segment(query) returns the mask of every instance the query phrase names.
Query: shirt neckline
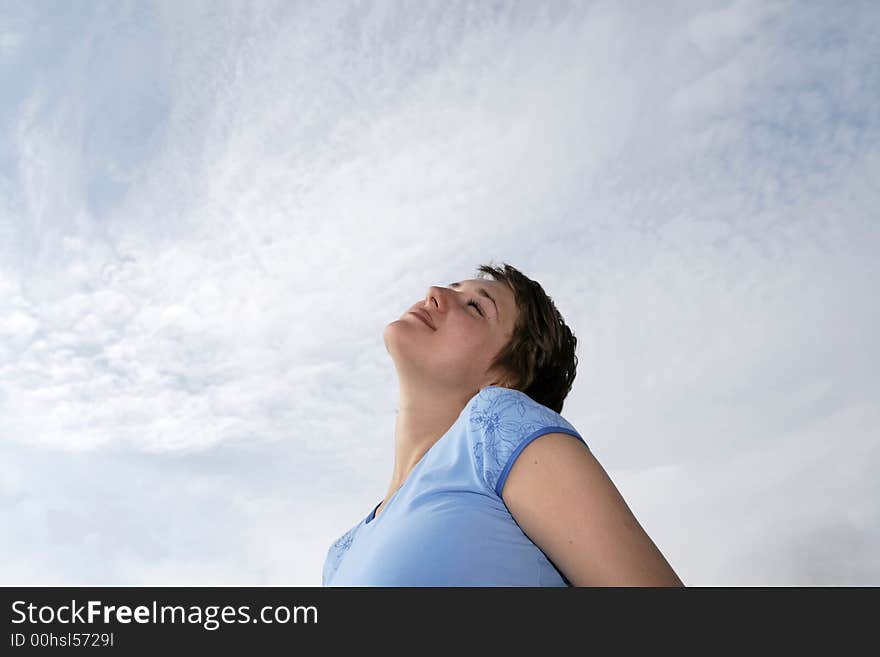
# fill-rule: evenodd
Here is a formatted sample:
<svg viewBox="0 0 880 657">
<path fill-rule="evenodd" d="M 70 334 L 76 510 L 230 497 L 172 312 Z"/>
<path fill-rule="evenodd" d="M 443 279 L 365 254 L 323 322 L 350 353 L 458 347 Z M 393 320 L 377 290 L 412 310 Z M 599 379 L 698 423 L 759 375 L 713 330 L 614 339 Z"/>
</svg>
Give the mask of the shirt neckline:
<svg viewBox="0 0 880 657">
<path fill-rule="evenodd" d="M 391 496 L 388 500 L 383 516 L 387 513 L 388 509 L 392 504 L 400 492 L 408 485 L 416 471 L 427 459 L 428 455 L 448 436 L 460 421 L 466 410 L 476 397 L 484 390 L 488 388 L 496 388 L 501 387 L 492 385 L 482 389 L 475 394 L 462 410 L 454 423 L 450 427 L 422 456 L 413 468 L 403 483 Z M 384 500 L 380 501 L 367 516 L 364 522 L 365 526 L 372 524 L 376 519 L 376 512 L 378 508 Z"/>
<path fill-rule="evenodd" d="M 441 442 L 449 432 L 448 430 L 444 435 L 433 444 L 422 456 L 413 468 L 403 483 L 388 499 L 386 505 L 386 510 L 383 514 L 383 517 L 390 506 L 401 491 L 410 481 L 418 468 L 424 462 L 435 446 Z M 365 521 L 365 525 L 371 524 L 376 518 L 376 511 L 383 501 L 380 501 L 373 509 Z M 452 427 L 449 428 L 451 432 Z"/>
<path fill-rule="evenodd" d="M 375 519 L 376 515 L 375 515 L 378 508 L 381 504 L 382 502 L 380 499 L 380 502 L 374 507 L 370 513 L 367 518 L 367 523 L 368 523 Z"/>
</svg>

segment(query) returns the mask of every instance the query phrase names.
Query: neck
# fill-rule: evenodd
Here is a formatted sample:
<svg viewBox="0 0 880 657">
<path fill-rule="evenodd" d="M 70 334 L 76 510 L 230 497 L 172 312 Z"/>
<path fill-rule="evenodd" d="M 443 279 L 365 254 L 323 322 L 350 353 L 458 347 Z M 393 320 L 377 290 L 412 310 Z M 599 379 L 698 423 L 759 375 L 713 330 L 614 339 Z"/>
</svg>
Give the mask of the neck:
<svg viewBox="0 0 880 657">
<path fill-rule="evenodd" d="M 394 466 L 386 500 L 404 483 L 413 469 L 427 452 L 452 426 L 469 400 L 476 392 L 469 394 L 458 391 L 451 393 L 444 393 L 432 390 L 416 393 L 401 388 L 399 407 L 395 428 L 395 443 Z"/>
</svg>

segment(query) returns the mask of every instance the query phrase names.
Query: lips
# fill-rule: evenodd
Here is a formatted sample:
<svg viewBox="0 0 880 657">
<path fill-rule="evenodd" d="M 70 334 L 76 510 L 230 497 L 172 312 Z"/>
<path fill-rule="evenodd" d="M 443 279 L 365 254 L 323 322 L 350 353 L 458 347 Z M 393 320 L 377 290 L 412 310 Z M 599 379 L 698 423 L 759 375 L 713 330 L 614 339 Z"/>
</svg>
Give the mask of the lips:
<svg viewBox="0 0 880 657">
<path fill-rule="evenodd" d="M 425 323 L 431 327 L 432 329 L 436 330 L 430 317 L 425 311 L 421 310 L 414 310 L 410 312 L 415 315 L 421 319 Z"/>
</svg>

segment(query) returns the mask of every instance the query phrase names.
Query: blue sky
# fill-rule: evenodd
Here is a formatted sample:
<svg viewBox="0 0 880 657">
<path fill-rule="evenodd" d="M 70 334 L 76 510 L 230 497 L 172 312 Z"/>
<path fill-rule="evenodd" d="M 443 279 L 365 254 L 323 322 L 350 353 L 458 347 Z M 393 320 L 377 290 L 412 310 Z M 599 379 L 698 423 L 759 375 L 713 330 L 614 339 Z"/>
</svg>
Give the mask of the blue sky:
<svg viewBox="0 0 880 657">
<path fill-rule="evenodd" d="M 0 9 L 0 516 L 0 581 L 6 584 L 228 584 L 319 585 L 326 548 L 381 500 L 390 482 L 397 386 L 381 330 L 436 285 L 472 277 L 478 264 L 509 262 L 544 285 L 578 338 L 579 373 L 562 413 L 583 435 L 641 522 L 687 585 L 880 584 L 880 428 L 877 282 L 880 192 L 880 9 L 872 2 L 537 3 L 5 2 Z"/>
</svg>

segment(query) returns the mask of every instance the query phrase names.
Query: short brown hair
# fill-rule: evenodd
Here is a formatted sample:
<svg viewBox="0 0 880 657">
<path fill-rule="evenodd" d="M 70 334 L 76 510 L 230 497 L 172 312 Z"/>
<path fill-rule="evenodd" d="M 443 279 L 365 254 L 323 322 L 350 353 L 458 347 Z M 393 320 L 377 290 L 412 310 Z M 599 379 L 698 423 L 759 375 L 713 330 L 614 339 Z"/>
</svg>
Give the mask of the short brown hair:
<svg viewBox="0 0 880 657">
<path fill-rule="evenodd" d="M 506 386 L 522 391 L 537 402 L 559 413 L 576 377 L 577 357 L 575 353 L 577 340 L 552 301 L 540 285 L 506 262 L 502 266 L 480 265 L 477 270 L 480 278 L 485 274 L 491 275 L 494 280 L 504 282 L 512 289 L 519 313 L 512 336 L 508 343 L 497 355 L 490 365 L 490 370 L 498 371 L 507 376 Z"/>
</svg>

